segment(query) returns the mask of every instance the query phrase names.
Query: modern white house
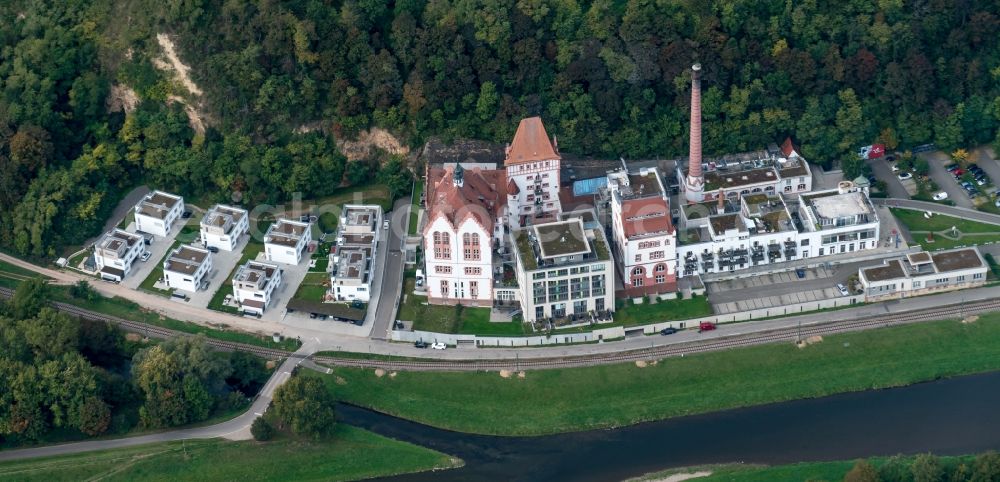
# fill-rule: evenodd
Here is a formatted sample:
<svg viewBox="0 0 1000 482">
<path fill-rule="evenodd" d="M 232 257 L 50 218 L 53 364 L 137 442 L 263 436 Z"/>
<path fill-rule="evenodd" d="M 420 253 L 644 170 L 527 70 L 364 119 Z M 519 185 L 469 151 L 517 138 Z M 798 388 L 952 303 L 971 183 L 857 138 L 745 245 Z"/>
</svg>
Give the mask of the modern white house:
<svg viewBox="0 0 1000 482">
<path fill-rule="evenodd" d="M 360 301 L 366 303 L 370 300 L 372 279 L 374 274 L 373 267 L 379 237 L 382 216 L 381 207 L 377 205 L 344 205 L 339 224 L 336 245 L 330 259 L 330 276 L 331 284 L 329 296 L 330 301 Z"/>
<path fill-rule="evenodd" d="M 119 229 L 115 229 L 105 234 L 95 246 L 94 255 L 96 267 L 101 278 L 109 281 L 120 282 L 130 273 L 133 263 L 146 250 L 143 236 Z"/>
<path fill-rule="evenodd" d="M 140 201 L 136 205 L 134 209 L 134 215 L 136 230 L 158 236 L 165 237 L 172 231 L 173 225 L 181 216 L 184 211 L 184 202 L 182 197 L 160 191 L 154 191 L 149 193 Z"/>
<path fill-rule="evenodd" d="M 232 280 L 234 298 L 240 306 L 241 311 L 248 314 L 261 315 L 270 306 L 275 289 L 280 285 L 283 273 L 281 268 L 274 264 L 250 260 L 239 267 Z"/>
<path fill-rule="evenodd" d="M 864 292 L 866 303 L 982 286 L 986 281 L 988 266 L 976 247 L 932 252 L 922 252 L 912 253 L 900 258 L 887 260 L 880 266 L 859 269 L 859 281 Z"/>
<path fill-rule="evenodd" d="M 181 245 L 169 253 L 163 263 L 164 282 L 169 288 L 191 292 L 198 291 L 204 287 L 206 277 L 212 268 L 212 254 L 207 250 L 192 246 Z"/>
<path fill-rule="evenodd" d="M 302 259 L 309 244 L 312 240 L 311 224 L 307 222 L 302 222 L 285 219 L 279 219 L 269 227 L 264 239 L 265 249 L 265 260 L 271 262 L 297 265 Z"/>
<path fill-rule="evenodd" d="M 200 231 L 201 239 L 205 247 L 212 247 L 225 251 L 234 251 L 241 237 L 249 232 L 249 219 L 247 211 L 243 209 L 225 205 L 217 204 L 208 211 L 200 223 Z"/>
<path fill-rule="evenodd" d="M 717 197 L 715 201 L 682 206 L 677 251 L 679 277 L 735 271 L 751 267 L 806 258 L 860 252 L 878 247 L 880 226 L 877 213 L 866 192 L 849 182 L 842 182 L 837 189 L 800 194 L 796 197 L 764 192 L 739 195 L 735 203 L 729 196 Z"/>
<path fill-rule="evenodd" d="M 510 242 L 514 248 L 515 268 L 524 320 L 531 322 L 547 318 L 574 318 L 580 321 L 591 320 L 597 312 L 614 310 L 614 263 L 602 227 L 590 216 L 567 213 L 569 219 L 515 229 L 510 234 Z"/>
<path fill-rule="evenodd" d="M 618 260 L 618 273 L 623 281 L 624 294 L 631 297 L 655 294 L 674 293 L 677 288 L 677 239 L 672 220 L 669 198 L 656 168 L 644 168 L 637 171 L 629 171 L 626 165 L 620 170 L 608 174 L 608 189 L 610 193 L 611 220 L 613 237 L 613 250 Z"/>
</svg>

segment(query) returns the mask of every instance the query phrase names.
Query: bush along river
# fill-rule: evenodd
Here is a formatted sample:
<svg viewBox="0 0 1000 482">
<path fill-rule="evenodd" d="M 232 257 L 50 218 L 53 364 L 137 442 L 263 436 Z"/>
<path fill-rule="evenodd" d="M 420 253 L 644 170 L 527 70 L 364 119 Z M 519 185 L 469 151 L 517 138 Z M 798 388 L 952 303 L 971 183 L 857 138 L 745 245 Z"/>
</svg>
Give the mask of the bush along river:
<svg viewBox="0 0 1000 482">
<path fill-rule="evenodd" d="M 466 466 L 448 471 L 406 475 L 385 479 L 399 482 L 456 480 L 467 481 L 595 481 L 621 480 L 659 470 L 695 465 L 738 462 L 775 465 L 807 461 L 845 460 L 863 457 L 930 452 L 941 455 L 971 454 L 1000 448 L 1000 372 L 952 378 L 897 388 L 850 393 L 690 416 L 614 429 L 531 437 L 502 437 L 467 434 L 442 430 L 349 405 L 338 406 L 339 421 L 384 435 L 424 446 L 464 459 Z"/>
</svg>

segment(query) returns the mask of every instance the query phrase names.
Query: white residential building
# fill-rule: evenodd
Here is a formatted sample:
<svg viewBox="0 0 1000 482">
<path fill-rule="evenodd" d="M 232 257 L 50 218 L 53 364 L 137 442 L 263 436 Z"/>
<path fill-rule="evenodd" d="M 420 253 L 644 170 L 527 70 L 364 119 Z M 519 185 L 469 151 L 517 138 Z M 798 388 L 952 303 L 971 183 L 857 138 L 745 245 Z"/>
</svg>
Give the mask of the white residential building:
<svg viewBox="0 0 1000 482">
<path fill-rule="evenodd" d="M 506 185 L 508 222 L 509 226 L 523 226 L 534 223 L 554 220 L 561 211 L 559 194 L 560 184 L 560 157 L 555 139 L 550 141 L 540 117 L 522 119 L 512 141 L 506 149 L 506 157 L 504 163 L 507 181 Z"/>
<path fill-rule="evenodd" d="M 122 281 L 130 273 L 133 263 L 145 250 L 144 238 L 140 235 L 126 232 L 120 229 L 114 229 L 106 234 L 95 246 L 94 256 L 97 269 L 102 279 L 118 282 Z"/>
<path fill-rule="evenodd" d="M 371 291 L 371 282 L 374 274 L 373 267 L 381 225 L 382 214 L 381 207 L 377 205 L 344 205 L 338 228 L 337 244 L 330 260 L 330 274 L 331 280 L 330 297 L 334 301 L 361 301 L 366 303 L 370 301 Z"/>
<path fill-rule="evenodd" d="M 267 261 L 294 265 L 301 262 L 307 247 L 312 240 L 311 225 L 306 222 L 301 222 L 284 219 L 280 219 L 270 226 L 264 238 L 265 250 L 265 257 Z"/>
<path fill-rule="evenodd" d="M 458 165 L 453 168 L 429 169 L 427 181 L 427 221 L 423 231 L 427 290 L 429 302 L 440 304 L 461 304 L 471 306 L 490 306 L 492 302 L 493 246 L 499 245 L 503 230 L 503 212 L 506 200 L 504 171 L 475 169 L 467 170 Z"/>
<path fill-rule="evenodd" d="M 632 297 L 653 294 L 671 293 L 676 291 L 677 241 L 667 194 L 656 168 L 644 168 L 635 173 L 626 168 L 607 175 L 610 195 L 611 219 L 614 251 L 618 260 L 618 273 L 623 281 L 625 295 Z"/>
<path fill-rule="evenodd" d="M 249 233 L 249 218 L 246 210 L 221 204 L 217 204 L 208 211 L 200 223 L 200 231 L 201 239 L 205 247 L 213 247 L 225 251 L 233 251 L 236 247 L 241 236 Z"/>
<path fill-rule="evenodd" d="M 134 215 L 136 230 L 157 236 L 166 237 L 172 230 L 173 225 L 181 216 L 184 211 L 184 202 L 182 197 L 160 191 L 153 191 L 145 196 L 134 208 Z"/>
<path fill-rule="evenodd" d="M 766 150 L 737 154 L 702 160 L 704 202 L 716 201 L 720 195 L 734 202 L 738 202 L 738 196 L 757 193 L 793 195 L 812 191 L 812 174 L 808 162 L 797 153 L 790 139 L 787 139 L 780 149 L 775 145 Z M 688 163 L 681 160 L 677 162 L 677 179 L 687 179 Z M 685 182 L 680 182 L 681 195 L 683 199 Z"/>
<path fill-rule="evenodd" d="M 560 319 L 568 317 L 590 321 L 596 312 L 614 311 L 614 264 L 602 227 L 594 220 L 593 213 L 588 215 L 573 216 L 578 213 L 566 213 L 569 219 L 512 230 L 510 241 L 514 248 L 515 272 L 518 283 L 524 320 L 531 322 L 546 318 Z"/>
<path fill-rule="evenodd" d="M 232 280 L 234 298 L 239 303 L 241 310 L 245 313 L 260 315 L 270 306 L 275 289 L 281 284 L 283 271 L 277 265 L 255 261 L 249 261 L 238 268 Z"/>
<path fill-rule="evenodd" d="M 194 292 L 204 287 L 206 277 L 212 268 L 212 257 L 210 252 L 204 249 L 186 245 L 181 245 L 172 251 L 163 262 L 164 281 L 169 288 Z"/>
<path fill-rule="evenodd" d="M 859 269 L 859 281 L 864 292 L 866 303 L 981 286 L 986 282 L 988 266 L 976 247 L 943 251 L 911 253 L 902 258 L 887 260 L 880 266 Z"/>
<path fill-rule="evenodd" d="M 678 273 L 680 277 L 711 273 L 729 272 L 764 264 L 777 263 L 805 258 L 857 252 L 877 248 L 879 240 L 879 218 L 865 191 L 846 181 L 837 189 L 800 194 L 797 198 L 765 193 L 742 194 L 735 203 L 727 196 L 716 201 L 683 206 L 681 210 L 681 229 L 678 234 Z"/>
</svg>

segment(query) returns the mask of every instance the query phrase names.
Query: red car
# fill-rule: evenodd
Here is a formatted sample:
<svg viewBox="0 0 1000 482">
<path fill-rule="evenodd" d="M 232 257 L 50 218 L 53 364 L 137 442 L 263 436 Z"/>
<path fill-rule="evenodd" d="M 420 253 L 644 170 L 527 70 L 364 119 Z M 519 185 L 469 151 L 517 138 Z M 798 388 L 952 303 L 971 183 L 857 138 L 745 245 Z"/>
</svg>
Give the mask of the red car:
<svg viewBox="0 0 1000 482">
<path fill-rule="evenodd" d="M 710 331 L 716 329 L 716 327 L 714 323 L 710 322 L 701 322 L 699 325 L 699 332 Z"/>
<path fill-rule="evenodd" d="M 965 172 L 963 169 L 959 168 L 952 172 L 954 176 L 954 177 L 959 178 L 966 173 Z"/>
</svg>

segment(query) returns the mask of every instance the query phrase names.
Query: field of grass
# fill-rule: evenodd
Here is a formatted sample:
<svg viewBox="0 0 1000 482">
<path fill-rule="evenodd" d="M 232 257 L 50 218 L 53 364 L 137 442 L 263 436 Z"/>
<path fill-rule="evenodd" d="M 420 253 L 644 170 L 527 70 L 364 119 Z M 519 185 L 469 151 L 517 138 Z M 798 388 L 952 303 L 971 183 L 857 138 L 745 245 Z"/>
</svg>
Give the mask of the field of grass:
<svg viewBox="0 0 1000 482">
<path fill-rule="evenodd" d="M 309 301 L 322 302 L 326 296 L 327 288 L 323 284 L 328 282 L 329 279 L 326 273 L 318 272 L 311 272 L 306 274 L 302 282 L 293 296 L 293 298 Z"/>
<path fill-rule="evenodd" d="M 519 323 L 489 323 L 490 308 L 423 304 L 427 302 L 427 297 L 412 294 L 415 282 L 411 272 L 404 280 L 404 288 L 399 310 L 398 319 L 414 322 L 413 329 L 441 333 L 485 334 L 500 334 L 515 335 L 523 333 L 523 325 Z"/>
<path fill-rule="evenodd" d="M 900 386 L 945 377 L 1000 369 L 1000 313 L 990 313 L 969 324 L 949 320 L 830 336 L 821 342 L 799 349 L 789 342 L 667 359 L 641 369 L 633 364 L 527 372 L 526 378 L 502 378 L 496 373 L 455 373 L 401 372 L 395 377 L 376 377 L 371 370 L 335 368 L 332 376 L 322 376 L 336 397 L 344 401 L 446 429 L 478 433 L 513 435 L 540 434 L 621 426 L 658 419 L 853 391 Z"/>
<path fill-rule="evenodd" d="M 613 315 L 615 322 L 628 326 L 654 323 L 662 321 L 677 320 L 683 320 L 712 315 L 712 307 L 705 296 L 694 296 L 690 299 L 684 300 L 679 299 L 659 300 L 656 304 L 652 304 L 647 300 L 642 304 L 637 305 L 627 300 L 620 300 Z"/>
<path fill-rule="evenodd" d="M 420 208 L 419 199 L 424 190 L 424 181 L 419 180 L 415 182 L 413 191 L 411 195 L 411 203 L 409 220 L 408 231 L 409 236 L 416 235 L 418 220 L 418 213 Z"/>
<path fill-rule="evenodd" d="M 296 340 L 288 338 L 276 344 L 270 337 L 259 336 L 249 333 L 210 328 L 193 323 L 164 317 L 155 312 L 149 311 L 134 302 L 120 298 L 101 298 L 95 301 L 90 301 L 74 298 L 69 295 L 68 287 L 50 286 L 53 300 L 67 303 L 90 310 L 108 314 L 121 318 L 150 324 L 191 334 L 203 334 L 209 338 L 291 351 L 295 351 L 301 344 Z"/>
<path fill-rule="evenodd" d="M 377 435 L 354 427 L 339 425 L 331 439 L 319 442 L 283 437 L 266 443 L 248 442 L 231 442 L 219 439 L 161 443 L 122 449 L 22 461 L 0 462 L 0 479 L 9 480 L 48 482 L 86 480 L 122 481 L 133 480 L 156 481 L 193 480 L 203 481 L 312 480 L 345 481 L 454 467 L 461 463 L 446 455 L 432 450 Z"/>
<path fill-rule="evenodd" d="M 168 297 L 172 294 L 173 290 L 167 289 L 159 289 L 155 287 L 156 282 L 164 277 L 163 267 L 163 262 L 171 253 L 175 249 L 182 243 L 176 240 L 171 247 L 166 252 L 160 260 L 149 259 L 145 263 L 155 263 L 154 268 L 139 286 L 139 289 L 146 291 L 150 293 Z M 136 260 L 135 263 L 144 263 L 140 260 Z"/>
<path fill-rule="evenodd" d="M 936 250 L 994 242 L 1000 242 L 1000 226 L 953 217 L 940 215 L 934 215 L 930 219 L 924 218 L 924 211 L 895 208 L 890 208 L 891 212 L 912 234 L 915 241 L 926 250 Z M 959 231 L 961 239 L 949 239 L 943 235 L 952 236 L 951 227 L 956 227 Z M 927 232 L 934 232 L 933 242 L 926 242 Z"/>
<path fill-rule="evenodd" d="M 36 277 L 47 278 L 47 277 L 34 272 L 0 260 L 0 287 L 11 288 L 16 288 L 20 282 L 32 277 Z"/>
<path fill-rule="evenodd" d="M 261 242 L 251 239 L 244 249 L 240 260 L 227 277 L 226 280 L 215 293 L 207 306 L 210 309 L 234 314 L 240 312 L 235 308 L 224 305 L 225 297 L 233 294 L 233 290 L 231 280 L 236 271 L 241 266 L 250 260 L 256 259 L 257 255 L 263 250 L 264 246 Z"/>
</svg>

